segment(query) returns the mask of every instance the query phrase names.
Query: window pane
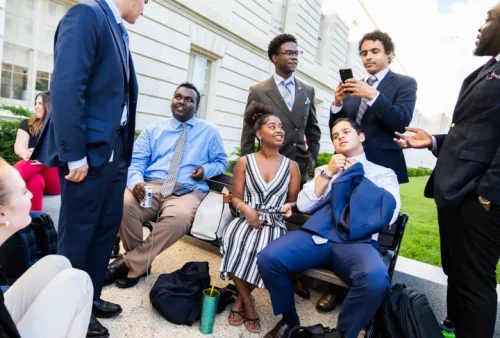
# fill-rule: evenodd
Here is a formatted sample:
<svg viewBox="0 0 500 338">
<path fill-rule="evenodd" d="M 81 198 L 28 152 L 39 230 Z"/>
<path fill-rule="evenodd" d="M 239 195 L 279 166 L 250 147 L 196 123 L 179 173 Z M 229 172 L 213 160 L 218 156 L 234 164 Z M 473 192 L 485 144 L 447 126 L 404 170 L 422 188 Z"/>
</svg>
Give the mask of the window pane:
<svg viewBox="0 0 500 338">
<path fill-rule="evenodd" d="M 14 15 L 10 13 L 6 13 L 5 18 L 5 28 L 4 41 L 8 42 L 15 43 L 15 42 L 17 35 L 17 16 Z"/>
<path fill-rule="evenodd" d="M 11 96 L 11 87 L 12 73 L 8 71 L 3 70 L 2 72 L 1 81 L 1 88 L 0 93 L 1 97 L 8 98 L 12 97 Z M 3 64 L 2 66 L 6 68 L 7 67 L 11 68 L 13 66 Z"/>
<path fill-rule="evenodd" d="M 35 8 L 35 0 L 16 0 L 19 4 L 18 10 L 17 14 L 21 17 L 31 20 L 35 19 L 34 18 Z"/>
<path fill-rule="evenodd" d="M 17 25 L 17 33 L 16 40 L 13 42 L 16 44 L 25 46 L 30 48 L 34 48 L 34 43 L 33 38 L 34 34 L 34 22 L 31 20 L 19 17 L 18 16 Z"/>
<path fill-rule="evenodd" d="M 27 98 L 28 75 L 29 59 L 30 54 L 29 50 L 21 47 L 14 46 L 5 42 L 4 44 L 1 90 L 0 91 L 2 97 L 21 100 L 26 100 Z"/>
<path fill-rule="evenodd" d="M 38 71 L 37 72 L 37 78 L 49 79 L 49 74 L 48 72 Z"/>
<path fill-rule="evenodd" d="M 45 91 L 49 89 L 49 80 L 47 79 L 37 78 L 36 80 L 36 84 L 35 91 L 39 92 L 40 91 Z"/>
</svg>

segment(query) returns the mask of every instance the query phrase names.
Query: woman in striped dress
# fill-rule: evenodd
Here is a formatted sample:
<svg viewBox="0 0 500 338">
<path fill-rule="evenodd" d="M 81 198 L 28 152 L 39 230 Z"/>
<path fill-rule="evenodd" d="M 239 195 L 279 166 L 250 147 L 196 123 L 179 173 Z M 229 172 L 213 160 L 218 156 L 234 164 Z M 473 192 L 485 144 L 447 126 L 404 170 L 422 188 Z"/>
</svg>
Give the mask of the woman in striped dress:
<svg viewBox="0 0 500 338">
<path fill-rule="evenodd" d="M 255 287 L 264 287 L 256 262 L 257 254 L 272 241 L 285 234 L 287 230 L 283 217 L 289 217 L 292 213 L 300 187 L 300 171 L 296 163 L 279 154 L 278 149 L 282 144 L 285 136 L 280 119 L 273 115 L 271 107 L 252 102 L 245 113 L 245 123 L 253 127 L 260 144 L 260 150 L 256 153 L 241 157 L 234 169 L 232 203 L 236 209 L 239 217 L 235 218 L 225 229 L 221 251 L 222 260 L 221 267 L 221 278 L 226 280 L 232 279 L 240 294 L 231 311 L 228 319 L 230 325 L 240 325 L 244 323 L 248 331 L 256 333 L 260 332 L 260 323 L 255 308 L 255 301 L 251 294 Z"/>
</svg>

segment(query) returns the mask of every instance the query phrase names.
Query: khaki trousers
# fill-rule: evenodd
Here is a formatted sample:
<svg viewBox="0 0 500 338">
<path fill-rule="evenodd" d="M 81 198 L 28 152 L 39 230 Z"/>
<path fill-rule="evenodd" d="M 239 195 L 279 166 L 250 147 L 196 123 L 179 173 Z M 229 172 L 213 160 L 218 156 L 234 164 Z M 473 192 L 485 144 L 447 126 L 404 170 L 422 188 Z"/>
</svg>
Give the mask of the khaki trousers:
<svg viewBox="0 0 500 338">
<path fill-rule="evenodd" d="M 86 337 L 91 312 L 93 295 L 93 287 L 90 277 L 86 272 L 72 268 L 68 259 L 58 255 L 51 255 L 43 258 L 23 274 L 8 290 L 5 294 L 5 305 L 11 316 L 22 338 L 61 338 L 65 337 L 72 338 L 81 338 Z"/>
<path fill-rule="evenodd" d="M 130 270 L 127 277 L 132 278 L 142 275 L 146 272 L 148 264 L 152 264 L 154 258 L 189 232 L 197 209 L 202 200 L 206 194 L 197 190 L 179 197 L 172 195 L 164 199 L 160 194 L 163 181 L 150 181 L 146 183 L 153 188 L 153 200 L 150 208 L 143 208 L 129 189 L 125 189 L 123 216 L 119 233 L 126 253 L 123 257 Z M 143 223 L 158 218 L 152 231 L 145 241 L 143 238 Z"/>
</svg>

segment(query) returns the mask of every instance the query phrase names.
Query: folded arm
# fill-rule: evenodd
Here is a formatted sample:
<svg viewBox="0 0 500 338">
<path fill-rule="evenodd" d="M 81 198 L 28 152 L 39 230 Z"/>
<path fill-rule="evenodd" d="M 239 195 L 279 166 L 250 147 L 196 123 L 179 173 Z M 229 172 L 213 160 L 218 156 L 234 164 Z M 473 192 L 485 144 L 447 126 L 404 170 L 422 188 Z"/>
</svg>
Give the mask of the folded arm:
<svg viewBox="0 0 500 338">
<path fill-rule="evenodd" d="M 202 166 L 204 170 L 204 177 L 205 179 L 213 177 L 221 174 L 225 171 L 227 164 L 227 160 L 228 158 L 225 152 L 222 138 L 220 134 L 217 130 L 214 130 L 213 134 L 210 141 L 209 153 L 208 158 L 208 162 L 203 164 Z"/>
</svg>

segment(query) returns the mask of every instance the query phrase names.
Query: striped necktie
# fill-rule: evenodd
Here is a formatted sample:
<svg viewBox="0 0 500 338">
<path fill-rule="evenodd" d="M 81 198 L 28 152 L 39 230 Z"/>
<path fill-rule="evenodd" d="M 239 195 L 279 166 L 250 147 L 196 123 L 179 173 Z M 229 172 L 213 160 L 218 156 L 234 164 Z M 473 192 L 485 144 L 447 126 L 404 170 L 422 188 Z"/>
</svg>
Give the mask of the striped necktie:
<svg viewBox="0 0 500 338">
<path fill-rule="evenodd" d="M 177 178 L 180 168 L 181 162 L 183 155 L 186 136 L 186 125 L 185 121 L 182 125 L 183 129 L 179 138 L 177 142 L 168 172 L 167 176 L 164 181 L 162 186 L 161 193 L 162 197 L 166 197 L 170 196 L 174 189 Z"/>
<path fill-rule="evenodd" d="M 361 125 L 361 122 L 364 115 L 368 107 L 368 100 L 367 100 L 364 98 L 363 98 L 360 105 L 357 116 L 356 115 L 356 120 L 355 122 L 359 125 Z M 367 79 L 367 81 L 368 85 L 372 86 L 377 80 L 376 76 L 372 76 Z"/>
<path fill-rule="evenodd" d="M 118 26 L 122 35 L 123 41 L 124 41 L 125 49 L 126 70 L 127 80 L 129 80 L 130 73 L 129 64 L 129 55 L 130 51 L 129 46 L 129 36 L 127 31 L 125 27 L 121 22 Z"/>
<path fill-rule="evenodd" d="M 290 111 L 292 110 L 293 104 L 293 97 L 291 92 L 288 86 L 293 81 L 290 79 L 286 80 L 282 80 L 280 83 L 280 91 L 283 98 L 286 104 Z"/>
</svg>

